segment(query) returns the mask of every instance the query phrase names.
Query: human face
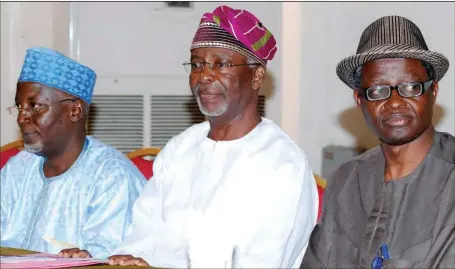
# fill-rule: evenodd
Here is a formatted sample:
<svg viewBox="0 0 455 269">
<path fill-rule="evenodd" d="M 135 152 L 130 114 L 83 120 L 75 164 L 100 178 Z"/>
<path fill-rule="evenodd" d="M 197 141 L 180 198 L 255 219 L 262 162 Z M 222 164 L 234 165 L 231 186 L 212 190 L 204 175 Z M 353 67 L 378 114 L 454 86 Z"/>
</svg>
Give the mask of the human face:
<svg viewBox="0 0 455 269">
<path fill-rule="evenodd" d="M 17 122 L 21 132 L 25 149 L 30 152 L 40 155 L 44 155 L 48 152 L 57 147 L 64 140 L 69 138 L 72 126 L 68 126 L 69 122 L 64 119 L 69 118 L 69 107 L 68 103 L 73 103 L 77 99 L 58 90 L 36 83 L 30 83 L 18 83 L 16 92 L 15 103 L 16 107 L 19 108 L 17 116 Z"/>
<path fill-rule="evenodd" d="M 436 98 L 438 89 L 438 85 L 435 80 L 431 85 L 422 95 L 414 97 L 401 97 L 396 90 L 392 91 L 390 97 L 386 99 L 377 101 L 369 101 L 364 96 L 364 90 L 370 87 L 379 85 L 394 86 L 405 83 L 416 82 L 425 82 L 429 80 L 427 72 L 420 60 L 412 59 L 390 58 L 392 59 L 380 59 L 372 61 L 364 65 L 361 80 L 361 89 L 354 90 L 354 97 L 358 106 L 362 109 L 365 119 L 369 127 L 383 143 L 391 145 L 401 145 L 409 143 L 418 137 L 431 126 L 433 108 Z"/>
<path fill-rule="evenodd" d="M 241 54 L 229 49 L 217 48 L 199 48 L 191 50 L 191 63 L 196 64 L 203 65 L 202 70 L 191 71 L 189 79 L 192 91 L 198 103 L 200 109 L 203 114 L 209 117 L 232 117 L 242 112 L 251 101 L 255 93 L 252 89 L 254 73 L 252 68 L 247 65 L 247 58 Z M 236 66 L 228 66 L 232 64 Z"/>
</svg>

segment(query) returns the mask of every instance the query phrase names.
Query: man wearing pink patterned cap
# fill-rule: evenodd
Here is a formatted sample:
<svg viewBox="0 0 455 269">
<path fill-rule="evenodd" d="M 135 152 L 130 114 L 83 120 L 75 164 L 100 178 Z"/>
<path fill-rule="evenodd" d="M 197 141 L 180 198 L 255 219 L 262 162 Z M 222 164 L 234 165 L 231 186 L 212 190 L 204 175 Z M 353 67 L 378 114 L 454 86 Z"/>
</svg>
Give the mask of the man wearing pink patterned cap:
<svg viewBox="0 0 455 269">
<path fill-rule="evenodd" d="M 274 37 L 255 16 L 244 10 L 235 10 L 225 5 L 203 15 L 191 47 L 191 61 L 185 64 L 190 73 L 189 80 L 190 86 L 202 112 L 208 117 L 208 121 L 191 127 L 171 139 L 158 156 L 154 164 L 154 176 L 149 181 L 133 207 L 133 225 L 130 233 L 122 245 L 109 260 L 110 264 L 131 265 L 150 265 L 155 267 L 176 268 L 290 268 L 299 266 L 308 242 L 309 236 L 316 223 L 318 204 L 316 184 L 304 152 L 271 120 L 260 117 L 257 111 L 258 91 L 266 74 L 266 63 L 274 57 L 277 50 Z"/>
</svg>

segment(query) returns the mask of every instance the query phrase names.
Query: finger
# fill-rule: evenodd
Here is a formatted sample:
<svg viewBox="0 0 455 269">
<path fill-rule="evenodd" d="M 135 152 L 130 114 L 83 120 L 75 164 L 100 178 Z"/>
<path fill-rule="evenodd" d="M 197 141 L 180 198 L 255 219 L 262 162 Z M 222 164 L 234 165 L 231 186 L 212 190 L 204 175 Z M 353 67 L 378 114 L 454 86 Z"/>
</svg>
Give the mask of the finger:
<svg viewBox="0 0 455 269">
<path fill-rule="evenodd" d="M 65 254 L 69 252 L 68 251 L 72 250 L 70 249 L 65 249 L 61 250 L 58 254 L 59 257 L 64 257 Z"/>
<path fill-rule="evenodd" d="M 116 256 L 118 257 L 111 257 L 108 261 L 109 265 L 118 265 L 119 263 L 122 259 L 123 258 Z"/>
<path fill-rule="evenodd" d="M 125 260 L 123 259 L 133 258 L 133 256 L 129 255 L 114 255 L 109 258 L 109 264 L 112 265 L 119 265 L 121 261 Z"/>
<path fill-rule="evenodd" d="M 63 253 L 64 254 L 66 250 L 63 250 L 58 253 L 58 257 L 63 257 Z"/>
<path fill-rule="evenodd" d="M 116 256 L 118 257 L 113 257 L 108 260 L 109 265 L 119 265 L 119 264 L 122 259 L 123 258 Z"/>
<path fill-rule="evenodd" d="M 133 258 L 128 258 L 121 261 L 119 265 L 124 266 L 132 265 L 136 265 L 136 258 L 132 257 Z"/>
<path fill-rule="evenodd" d="M 82 250 L 73 254 L 73 258 L 86 258 L 90 256 L 90 255 L 86 250 Z"/>
<path fill-rule="evenodd" d="M 113 255 L 107 258 L 109 259 L 107 259 L 110 263 L 110 261 L 114 261 L 119 255 Z"/>
<path fill-rule="evenodd" d="M 63 252 L 63 257 L 66 258 L 70 258 L 76 253 L 80 251 L 81 250 L 77 248 L 73 248 L 71 249 L 67 249 L 67 250 Z"/>
<path fill-rule="evenodd" d="M 148 266 L 150 265 L 141 258 L 137 258 L 136 261 L 135 265 L 138 266 Z"/>
</svg>

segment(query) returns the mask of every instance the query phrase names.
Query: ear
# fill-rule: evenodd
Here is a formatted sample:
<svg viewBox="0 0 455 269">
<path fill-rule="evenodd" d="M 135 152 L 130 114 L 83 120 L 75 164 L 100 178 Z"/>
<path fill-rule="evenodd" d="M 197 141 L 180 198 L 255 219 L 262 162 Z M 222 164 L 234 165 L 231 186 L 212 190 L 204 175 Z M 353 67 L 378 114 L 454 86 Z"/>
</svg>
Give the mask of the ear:
<svg viewBox="0 0 455 269">
<path fill-rule="evenodd" d="M 355 89 L 353 91 L 353 97 L 356 103 L 357 107 L 361 108 L 359 107 L 361 107 L 362 98 L 363 98 L 360 93 L 359 90 Z"/>
<path fill-rule="evenodd" d="M 432 89 L 433 98 L 432 102 L 433 100 L 433 105 L 435 104 L 439 89 L 439 85 L 437 81 L 434 81 L 431 87 Z"/>
<path fill-rule="evenodd" d="M 79 100 L 75 100 L 77 101 L 74 101 L 70 112 L 70 118 L 72 122 L 77 122 L 83 119 L 85 115 L 85 111 L 83 101 Z"/>
<path fill-rule="evenodd" d="M 256 91 L 259 90 L 265 77 L 265 73 L 266 73 L 265 69 L 263 66 L 259 66 L 253 69 L 253 78 L 251 83 L 252 87 L 252 89 Z"/>
</svg>

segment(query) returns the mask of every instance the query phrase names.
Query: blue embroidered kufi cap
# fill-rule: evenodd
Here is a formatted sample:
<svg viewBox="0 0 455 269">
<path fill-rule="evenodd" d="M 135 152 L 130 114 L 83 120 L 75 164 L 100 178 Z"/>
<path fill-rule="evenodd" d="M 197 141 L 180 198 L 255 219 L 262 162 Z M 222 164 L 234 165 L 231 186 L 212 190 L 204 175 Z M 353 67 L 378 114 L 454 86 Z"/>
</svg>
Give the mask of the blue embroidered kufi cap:
<svg viewBox="0 0 455 269">
<path fill-rule="evenodd" d="M 76 97 L 80 98 L 90 104 L 96 81 L 96 73 L 91 69 L 79 63 L 54 50 L 46 48 L 32 48 L 27 50 L 21 73 L 17 82 L 33 82 L 38 83 L 61 90 Z"/>
</svg>

